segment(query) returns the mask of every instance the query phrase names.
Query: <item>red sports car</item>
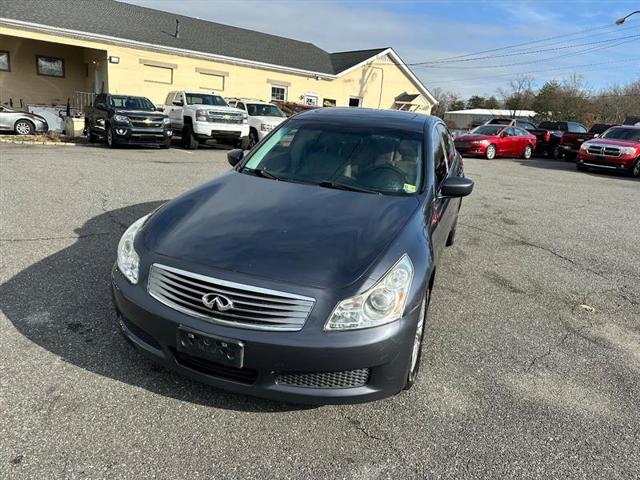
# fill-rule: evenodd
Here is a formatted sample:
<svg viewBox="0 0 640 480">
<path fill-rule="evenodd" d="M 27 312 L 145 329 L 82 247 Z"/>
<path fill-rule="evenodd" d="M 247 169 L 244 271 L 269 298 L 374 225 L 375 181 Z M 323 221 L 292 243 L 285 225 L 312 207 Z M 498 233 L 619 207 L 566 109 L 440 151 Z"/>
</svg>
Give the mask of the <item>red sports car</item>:
<svg viewBox="0 0 640 480">
<path fill-rule="evenodd" d="M 483 156 L 490 160 L 498 156 L 521 157 L 527 159 L 531 158 L 532 154 L 535 149 L 537 139 L 534 135 L 521 128 L 513 126 L 495 125 L 483 125 L 476 128 L 468 134 L 458 136 L 454 141 L 456 148 L 461 154 L 471 156 Z"/>
</svg>

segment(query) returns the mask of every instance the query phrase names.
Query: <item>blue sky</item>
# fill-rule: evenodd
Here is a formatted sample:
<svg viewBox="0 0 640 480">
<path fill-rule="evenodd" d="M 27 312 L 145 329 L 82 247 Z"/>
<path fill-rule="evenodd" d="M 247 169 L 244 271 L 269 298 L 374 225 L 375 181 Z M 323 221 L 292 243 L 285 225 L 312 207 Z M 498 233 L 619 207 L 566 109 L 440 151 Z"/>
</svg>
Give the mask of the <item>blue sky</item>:
<svg viewBox="0 0 640 480">
<path fill-rule="evenodd" d="M 555 79 L 562 80 L 574 73 L 581 74 L 589 88 L 598 89 L 640 78 L 640 14 L 633 16 L 622 26 L 613 25 L 616 19 L 640 8 L 639 0 L 539 0 L 447 1 L 441 0 L 405 1 L 354 0 L 341 2 L 330 0 L 214 0 L 126 0 L 135 4 L 311 42 L 329 51 L 339 51 L 392 46 L 408 64 L 425 62 L 559 36 L 554 39 L 479 55 L 493 57 L 472 61 L 448 61 L 427 65 L 413 65 L 412 69 L 429 89 L 441 88 L 467 97 L 473 94 L 490 95 L 508 84 L 510 79 L 524 73 L 532 77 L 538 87 L 545 81 Z"/>
</svg>

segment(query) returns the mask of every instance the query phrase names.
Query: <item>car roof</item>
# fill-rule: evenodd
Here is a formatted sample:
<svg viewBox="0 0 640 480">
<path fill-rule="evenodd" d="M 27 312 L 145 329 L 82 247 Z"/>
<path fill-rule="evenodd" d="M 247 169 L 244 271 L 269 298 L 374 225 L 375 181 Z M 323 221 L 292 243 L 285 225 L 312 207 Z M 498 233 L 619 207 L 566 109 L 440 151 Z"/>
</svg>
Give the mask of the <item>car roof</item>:
<svg viewBox="0 0 640 480">
<path fill-rule="evenodd" d="M 372 124 L 405 130 L 422 131 L 428 125 L 432 125 L 436 123 L 443 123 L 438 117 L 413 112 L 394 110 L 388 110 L 361 108 L 341 107 L 328 107 L 304 111 L 295 115 L 295 119 L 303 119 L 325 121 L 337 121 L 352 125 L 365 125 Z"/>
</svg>

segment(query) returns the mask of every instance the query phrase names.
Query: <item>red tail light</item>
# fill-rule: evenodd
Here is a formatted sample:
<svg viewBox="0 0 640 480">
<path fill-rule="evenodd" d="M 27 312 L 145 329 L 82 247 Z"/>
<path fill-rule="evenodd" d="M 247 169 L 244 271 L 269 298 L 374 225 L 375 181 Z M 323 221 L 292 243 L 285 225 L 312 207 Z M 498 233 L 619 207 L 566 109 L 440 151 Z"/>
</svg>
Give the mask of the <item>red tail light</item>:
<svg viewBox="0 0 640 480">
<path fill-rule="evenodd" d="M 549 131 L 546 131 L 544 135 L 544 141 L 548 142 L 550 139 L 551 135 Z"/>
</svg>

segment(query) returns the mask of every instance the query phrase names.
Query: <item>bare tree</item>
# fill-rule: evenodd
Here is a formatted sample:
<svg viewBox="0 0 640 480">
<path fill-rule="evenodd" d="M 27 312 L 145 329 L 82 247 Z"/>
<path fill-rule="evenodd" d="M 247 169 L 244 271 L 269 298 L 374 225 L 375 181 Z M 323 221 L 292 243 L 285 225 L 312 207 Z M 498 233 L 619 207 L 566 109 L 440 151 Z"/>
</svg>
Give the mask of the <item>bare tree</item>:
<svg viewBox="0 0 640 480">
<path fill-rule="evenodd" d="M 505 108 L 509 109 L 511 117 L 515 117 L 517 111 L 530 108 L 534 97 L 534 94 L 532 86 L 533 82 L 533 78 L 529 76 L 522 76 L 509 81 L 509 87 L 505 89 L 498 89 L 498 94 L 502 97 Z"/>
</svg>

